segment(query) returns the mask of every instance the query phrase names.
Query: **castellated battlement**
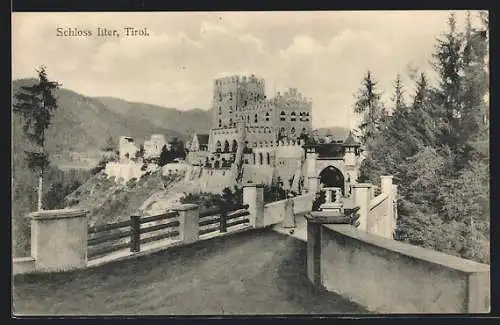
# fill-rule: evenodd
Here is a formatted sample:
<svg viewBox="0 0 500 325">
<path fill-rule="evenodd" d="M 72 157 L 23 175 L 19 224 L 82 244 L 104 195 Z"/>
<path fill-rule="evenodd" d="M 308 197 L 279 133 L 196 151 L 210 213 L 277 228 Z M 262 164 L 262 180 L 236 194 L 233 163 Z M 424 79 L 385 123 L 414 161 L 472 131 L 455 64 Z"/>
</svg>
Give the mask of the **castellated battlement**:
<svg viewBox="0 0 500 325">
<path fill-rule="evenodd" d="M 229 87 L 237 85 L 243 85 L 253 84 L 258 86 L 264 88 L 265 84 L 265 79 L 256 77 L 253 74 L 249 76 L 240 76 L 236 75 L 225 77 L 219 78 L 214 80 L 214 84 L 216 87 L 220 87 L 229 86 Z"/>
<path fill-rule="evenodd" d="M 304 144 L 305 144 L 303 140 L 299 139 L 300 140 L 290 140 L 270 141 L 266 142 L 266 141 L 255 142 L 252 146 L 252 149 L 274 149 L 280 147 L 293 147 L 302 149 Z"/>
<path fill-rule="evenodd" d="M 311 98 L 303 96 L 300 92 L 298 92 L 297 88 L 289 88 L 286 92 L 282 93 L 281 92 L 277 92 L 276 97 L 275 95 L 274 101 L 278 103 L 293 103 L 296 105 L 305 106 L 303 107 L 308 107 L 308 106 L 312 108 L 312 103 L 313 103 Z"/>
<path fill-rule="evenodd" d="M 222 128 L 212 129 L 212 134 L 215 135 L 223 135 L 238 134 L 239 132 L 239 131 L 238 127 L 224 127 L 226 128 Z"/>
</svg>

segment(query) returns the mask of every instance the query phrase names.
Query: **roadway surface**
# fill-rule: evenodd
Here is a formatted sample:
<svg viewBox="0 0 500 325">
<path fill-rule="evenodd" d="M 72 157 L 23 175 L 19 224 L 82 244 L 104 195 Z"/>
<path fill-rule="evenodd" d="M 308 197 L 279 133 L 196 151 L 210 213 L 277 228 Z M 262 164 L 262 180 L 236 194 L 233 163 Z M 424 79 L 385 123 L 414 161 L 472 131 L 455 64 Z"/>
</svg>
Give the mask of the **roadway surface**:
<svg viewBox="0 0 500 325">
<path fill-rule="evenodd" d="M 306 243 L 295 238 L 276 233 L 267 228 L 238 234 L 201 241 L 189 246 L 175 248 L 156 254 L 70 273 L 50 275 L 28 275 L 15 277 L 13 284 L 13 312 L 18 315 L 200 315 L 261 314 L 351 314 L 368 313 L 364 309 L 338 295 L 313 286 L 306 277 Z"/>
</svg>

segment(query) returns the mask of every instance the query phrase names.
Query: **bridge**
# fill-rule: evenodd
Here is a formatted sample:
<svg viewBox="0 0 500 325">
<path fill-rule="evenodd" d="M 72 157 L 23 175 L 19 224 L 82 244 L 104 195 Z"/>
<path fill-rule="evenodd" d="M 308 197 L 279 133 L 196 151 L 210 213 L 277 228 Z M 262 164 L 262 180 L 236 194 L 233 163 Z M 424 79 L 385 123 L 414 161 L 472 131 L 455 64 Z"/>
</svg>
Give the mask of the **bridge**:
<svg viewBox="0 0 500 325">
<path fill-rule="evenodd" d="M 326 188 L 327 198 L 320 211 L 311 211 L 314 193 L 307 193 L 280 201 L 263 204 L 263 186 L 248 183 L 244 188 L 242 205 L 204 210 L 189 203 L 153 216 L 131 215 L 130 220 L 88 228 L 85 211 L 73 210 L 42 211 L 31 214 L 32 230 L 32 251 L 30 257 L 14 259 L 14 312 L 21 315 L 153 315 L 306 314 L 414 313 L 488 313 L 490 304 L 489 266 L 396 241 L 391 238 L 396 216 L 394 206 L 395 187 L 391 177 L 382 177 L 378 196 L 371 188 L 372 184 L 353 184 L 351 199 L 343 197 L 339 188 Z"/>
</svg>

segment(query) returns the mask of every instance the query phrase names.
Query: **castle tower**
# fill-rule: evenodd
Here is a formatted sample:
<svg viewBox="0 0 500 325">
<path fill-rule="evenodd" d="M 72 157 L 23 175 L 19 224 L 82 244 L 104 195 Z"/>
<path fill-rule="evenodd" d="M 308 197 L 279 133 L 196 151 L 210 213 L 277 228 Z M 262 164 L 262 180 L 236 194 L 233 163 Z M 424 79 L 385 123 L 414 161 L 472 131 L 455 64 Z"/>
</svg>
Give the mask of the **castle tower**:
<svg viewBox="0 0 500 325">
<path fill-rule="evenodd" d="M 265 80 L 257 78 L 253 75 L 249 76 L 231 76 L 214 80 L 214 87 L 212 103 L 212 128 L 227 128 L 236 127 L 236 121 L 245 122 L 249 124 L 251 118 L 247 108 L 251 107 L 265 99 Z"/>
<path fill-rule="evenodd" d="M 317 170 L 316 162 L 318 154 L 313 146 L 306 146 L 306 172 L 307 188 L 310 193 L 316 193 L 319 189 L 319 178 L 317 174 Z"/>
<path fill-rule="evenodd" d="M 344 148 L 344 164 L 345 168 L 349 175 L 349 179 L 344 180 L 350 183 L 355 183 L 358 177 L 359 161 L 360 152 L 359 147 L 360 149 L 360 144 L 354 138 L 354 137 L 351 131 L 348 136 L 342 145 Z"/>
</svg>

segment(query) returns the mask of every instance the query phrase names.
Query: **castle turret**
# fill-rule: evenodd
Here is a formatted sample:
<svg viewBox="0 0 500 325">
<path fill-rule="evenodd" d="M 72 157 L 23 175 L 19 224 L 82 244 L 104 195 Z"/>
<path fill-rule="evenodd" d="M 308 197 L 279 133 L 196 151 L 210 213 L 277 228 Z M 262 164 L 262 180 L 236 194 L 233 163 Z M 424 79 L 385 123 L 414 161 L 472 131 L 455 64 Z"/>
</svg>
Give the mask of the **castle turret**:
<svg viewBox="0 0 500 325">
<path fill-rule="evenodd" d="M 344 149 L 344 159 L 343 157 L 345 167 L 348 172 L 349 176 L 345 183 L 354 183 L 358 177 L 357 172 L 359 165 L 360 143 L 356 141 L 351 131 L 348 136 L 342 145 Z"/>
<path fill-rule="evenodd" d="M 314 146 L 306 146 L 306 172 L 307 184 L 307 188 L 310 193 L 316 193 L 319 188 L 319 178 L 317 174 L 316 167 L 317 169 L 316 162 L 318 155 L 316 151 Z"/>
</svg>

